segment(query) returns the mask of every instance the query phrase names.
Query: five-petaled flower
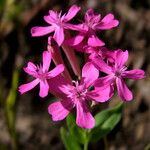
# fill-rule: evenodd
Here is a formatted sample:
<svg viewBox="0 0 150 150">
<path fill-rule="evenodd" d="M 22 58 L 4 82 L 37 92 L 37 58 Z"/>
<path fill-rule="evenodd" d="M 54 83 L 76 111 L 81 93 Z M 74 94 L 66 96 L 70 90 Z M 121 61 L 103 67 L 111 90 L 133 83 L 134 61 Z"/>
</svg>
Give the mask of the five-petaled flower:
<svg viewBox="0 0 150 150">
<path fill-rule="evenodd" d="M 111 89 L 109 86 L 104 88 L 90 90 L 90 87 L 94 86 L 95 81 L 97 80 L 99 75 L 99 72 L 90 62 L 85 64 L 82 70 L 82 78 L 80 82 L 80 84 L 78 81 L 74 82 L 74 85 L 70 84 L 63 79 L 62 77 L 56 78 L 51 81 L 49 81 L 50 86 L 51 85 L 53 84 L 53 88 L 49 90 L 55 92 L 56 92 L 58 97 L 60 98 L 60 101 L 55 102 L 49 105 L 48 110 L 49 114 L 53 115 L 52 116 L 53 121 L 57 121 L 62 120 L 68 115 L 71 110 L 75 107 L 77 113 L 76 122 L 79 127 L 86 128 L 93 128 L 95 124 L 95 121 L 93 117 L 90 112 L 89 104 L 91 100 L 98 102 L 104 102 L 108 100 L 113 95 L 110 95 L 111 91 Z"/>
<path fill-rule="evenodd" d="M 97 57 L 93 58 L 92 62 L 99 70 L 107 74 L 107 76 L 100 78 L 96 81 L 95 85 L 96 87 L 103 86 L 114 85 L 114 83 L 116 83 L 118 94 L 122 99 L 122 100 L 129 101 L 133 99 L 133 95 L 131 91 L 129 90 L 124 81 L 125 78 L 134 79 L 140 79 L 144 78 L 144 71 L 140 69 L 136 69 L 130 70 L 128 71 L 126 66 L 125 65 L 128 59 L 128 53 L 127 49 L 124 53 L 122 50 L 118 50 L 114 52 L 114 62 L 110 63 L 109 65 L 102 60 Z"/>
<path fill-rule="evenodd" d="M 43 65 L 37 66 L 35 65 L 31 62 L 30 61 L 25 69 L 24 67 L 24 71 L 28 74 L 32 76 L 36 79 L 29 83 L 21 85 L 19 88 L 20 93 L 22 94 L 32 89 L 39 83 L 40 85 L 40 91 L 39 93 L 40 97 L 44 97 L 48 95 L 49 87 L 50 85 L 48 84 L 48 80 L 50 80 L 58 75 L 64 71 L 64 66 L 61 64 L 56 66 L 53 70 L 49 71 L 48 72 L 51 61 L 51 53 L 47 51 L 44 51 L 43 54 Z"/>
<path fill-rule="evenodd" d="M 38 27 L 33 27 L 31 30 L 32 37 L 33 36 L 42 36 L 48 34 L 52 32 L 54 32 L 53 38 L 55 39 L 59 46 L 63 43 L 65 37 L 64 32 L 65 29 L 68 29 L 75 30 L 75 29 L 74 25 L 73 25 L 67 22 L 69 21 L 77 14 L 80 9 L 81 8 L 76 5 L 73 5 L 66 14 L 62 15 L 62 14 L 60 11 L 59 13 L 51 10 L 49 11 L 49 15 L 45 16 L 44 15 L 44 19 L 49 25 L 50 23 L 50 26 L 42 27 L 36 26 Z"/>
<path fill-rule="evenodd" d="M 83 24 L 76 25 L 77 29 L 79 29 L 80 33 L 76 36 L 68 40 L 67 43 L 73 46 L 77 46 L 77 50 L 81 50 L 80 49 L 80 48 L 78 49 L 78 45 L 80 44 L 92 46 L 92 47 L 103 46 L 106 44 L 98 38 L 96 34 L 96 31 L 105 30 L 107 30 L 115 27 L 118 26 L 119 22 L 118 20 L 114 19 L 114 15 L 112 14 L 110 14 L 106 15 L 102 20 L 100 14 L 94 13 L 93 9 L 89 9 L 86 13 L 84 18 L 85 22 L 81 23 Z"/>
</svg>

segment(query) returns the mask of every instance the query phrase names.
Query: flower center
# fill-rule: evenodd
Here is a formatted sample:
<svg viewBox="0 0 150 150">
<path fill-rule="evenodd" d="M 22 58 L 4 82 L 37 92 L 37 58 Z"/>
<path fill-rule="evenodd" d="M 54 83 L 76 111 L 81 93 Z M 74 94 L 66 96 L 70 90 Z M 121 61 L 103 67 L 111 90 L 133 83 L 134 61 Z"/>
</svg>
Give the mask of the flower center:
<svg viewBox="0 0 150 150">
<path fill-rule="evenodd" d="M 62 16 L 62 12 L 58 13 L 57 14 L 57 18 L 55 24 L 59 26 L 62 26 L 64 21 L 65 13 L 62 17 L 61 14 Z"/>
<path fill-rule="evenodd" d="M 97 21 L 93 18 L 90 19 L 90 20 L 86 22 L 87 26 L 88 26 L 90 31 L 94 31 L 93 30 L 95 31 L 95 28 L 97 24 Z"/>
<path fill-rule="evenodd" d="M 42 80 L 46 79 L 47 75 L 48 72 L 43 70 L 42 65 L 38 66 L 37 64 L 37 77 Z"/>
<path fill-rule="evenodd" d="M 122 74 L 127 68 L 128 67 L 124 66 L 123 67 L 119 69 L 115 69 L 115 73 L 114 73 L 116 77 L 120 77 Z"/>
<path fill-rule="evenodd" d="M 86 85 L 80 85 L 78 81 L 73 81 L 74 85 L 72 88 L 73 89 L 70 89 L 68 93 L 68 97 L 69 97 L 74 100 L 76 101 L 80 99 L 81 100 L 85 100 L 86 96 L 87 90 L 85 86 Z"/>
</svg>

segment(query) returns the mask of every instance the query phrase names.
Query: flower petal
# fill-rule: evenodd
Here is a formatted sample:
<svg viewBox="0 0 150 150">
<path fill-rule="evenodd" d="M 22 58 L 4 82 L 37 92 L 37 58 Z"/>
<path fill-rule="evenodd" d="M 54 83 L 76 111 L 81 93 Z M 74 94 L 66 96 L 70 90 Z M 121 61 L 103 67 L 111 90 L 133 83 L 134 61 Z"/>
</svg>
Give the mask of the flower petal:
<svg viewBox="0 0 150 150">
<path fill-rule="evenodd" d="M 48 80 L 49 88 L 49 92 L 53 94 L 57 97 L 61 98 L 62 99 L 66 98 L 66 94 L 65 94 L 63 90 L 62 92 L 62 87 L 65 86 L 70 85 L 68 81 L 60 74 L 61 75 L 59 75 L 54 78 L 52 78 Z"/>
<path fill-rule="evenodd" d="M 95 23 L 98 23 L 100 21 L 101 15 L 96 13 L 94 13 L 93 9 L 88 9 L 86 13 L 84 18 L 86 23 L 90 23 L 91 21 Z"/>
<path fill-rule="evenodd" d="M 105 63 L 100 57 L 94 57 L 96 58 L 92 58 L 92 62 L 96 67 L 98 69 L 103 72 L 107 74 L 112 74 L 112 68 Z"/>
<path fill-rule="evenodd" d="M 65 15 L 64 20 L 66 22 L 72 19 L 78 12 L 79 10 L 80 12 L 80 7 L 76 5 L 74 5 L 69 8 L 71 9 L 69 9 L 67 14 Z"/>
<path fill-rule="evenodd" d="M 62 27 L 58 27 L 55 31 L 54 36 L 53 37 L 58 44 L 59 46 L 63 43 L 64 39 L 64 29 Z"/>
<path fill-rule="evenodd" d="M 43 54 L 43 70 L 44 72 L 49 70 L 49 68 L 51 61 L 51 53 L 48 51 L 44 51 Z"/>
<path fill-rule="evenodd" d="M 30 90 L 32 89 L 40 82 L 39 79 L 36 79 L 31 82 L 26 84 L 22 84 L 24 85 L 19 86 L 19 91 L 21 94 L 25 93 Z"/>
<path fill-rule="evenodd" d="M 145 72 L 143 70 L 139 69 L 133 69 L 135 70 L 125 71 L 122 75 L 123 78 L 138 79 L 143 79 L 145 76 Z"/>
<path fill-rule="evenodd" d="M 60 64 L 58 65 L 52 70 L 48 73 L 48 76 L 51 78 L 55 77 L 60 74 L 64 71 L 64 65 Z"/>
<path fill-rule="evenodd" d="M 52 24 L 56 22 L 57 17 L 57 13 L 51 10 L 50 9 L 49 14 L 50 15 L 44 16 L 44 19 L 47 23 Z"/>
<path fill-rule="evenodd" d="M 28 74 L 35 77 L 36 76 L 36 72 L 37 68 L 32 62 L 28 62 L 27 67 L 24 68 L 24 71 Z"/>
<path fill-rule="evenodd" d="M 113 82 L 114 84 L 115 79 L 114 76 L 110 75 L 107 75 L 107 76 L 99 78 L 95 81 L 94 86 L 95 87 L 99 88 L 107 86 L 110 86 Z"/>
<path fill-rule="evenodd" d="M 101 54 L 103 59 L 105 59 L 109 62 L 113 64 L 115 61 L 116 56 L 116 52 L 112 50 L 109 50 L 109 49 L 105 47 L 101 47 L 100 50 Z"/>
<path fill-rule="evenodd" d="M 88 45 L 93 47 L 104 46 L 106 44 L 104 42 L 100 40 L 97 36 L 93 35 L 89 37 L 88 40 Z"/>
<path fill-rule="evenodd" d="M 107 14 L 102 20 L 102 22 L 106 23 L 110 23 L 114 18 L 114 15 L 110 13 L 111 14 Z"/>
<path fill-rule="evenodd" d="M 88 129 L 93 128 L 95 124 L 95 120 L 93 116 L 91 114 L 89 110 L 85 101 L 80 101 L 82 102 L 78 101 L 76 105 L 76 109 L 77 113 L 76 122 L 78 126 L 82 128 L 86 128 Z"/>
<path fill-rule="evenodd" d="M 106 87 L 105 85 L 105 88 L 96 88 L 96 90 L 91 91 L 87 93 L 88 98 L 89 98 L 96 101 L 97 102 L 106 102 L 107 100 L 111 100 L 110 99 L 114 94 L 114 87 L 111 85 L 110 85 Z"/>
<path fill-rule="evenodd" d="M 128 51 L 126 50 L 127 51 L 117 50 L 116 53 L 115 64 L 118 68 L 122 68 L 120 67 L 124 66 L 128 59 Z"/>
<path fill-rule="evenodd" d="M 117 88 L 118 94 L 121 98 L 123 100 L 127 101 L 131 101 L 133 98 L 133 94 L 132 93 L 128 88 L 123 80 L 124 79 L 117 78 L 116 81 Z"/>
<path fill-rule="evenodd" d="M 49 10 L 49 15 L 50 17 L 55 19 L 55 18 L 59 17 L 58 16 L 57 12 L 53 11 L 54 10 Z"/>
<path fill-rule="evenodd" d="M 83 66 L 82 73 L 82 81 L 80 82 L 82 82 L 86 85 L 87 89 L 90 85 L 91 87 L 92 85 L 97 78 L 98 80 L 99 72 L 91 62 L 89 62 L 87 63 Z"/>
<path fill-rule="evenodd" d="M 65 117 L 66 119 L 66 117 L 69 113 L 73 107 L 73 104 L 72 104 L 70 99 L 66 99 L 56 102 L 53 103 L 49 105 L 48 110 L 49 114 L 52 115 L 52 120 L 55 121 L 63 120 Z"/>
<path fill-rule="evenodd" d="M 51 15 L 46 15 L 48 16 L 44 16 L 44 20 L 49 24 L 52 24 L 54 21 L 54 19 L 49 16 Z"/>
<path fill-rule="evenodd" d="M 78 31 L 83 32 L 87 31 L 84 25 L 83 27 L 83 24 L 79 25 L 77 25 L 69 23 L 64 23 L 64 26 L 62 26 L 66 29 L 68 29 Z"/>
<path fill-rule="evenodd" d="M 42 97 L 42 98 L 47 96 L 48 95 L 49 87 L 47 80 L 43 80 L 45 81 L 40 81 L 40 89 L 39 96 Z"/>
<path fill-rule="evenodd" d="M 109 14 L 105 16 L 97 26 L 98 29 L 105 30 L 113 28 L 117 26 L 118 26 L 119 22 L 118 20 L 114 19 L 114 15 L 113 14 Z"/>
<path fill-rule="evenodd" d="M 73 29 L 71 30 L 81 31 L 79 32 L 84 33 L 84 37 L 86 35 L 89 29 L 90 28 L 86 25 L 88 24 L 83 23 L 81 24 L 73 25 Z M 67 25 L 68 27 L 68 22 Z"/>
<path fill-rule="evenodd" d="M 79 44 L 83 41 L 84 37 L 85 36 L 81 33 L 77 35 L 76 36 L 69 39 L 65 41 L 66 46 L 67 44 L 73 46 L 75 46 Z"/>
<path fill-rule="evenodd" d="M 48 34 L 54 31 L 55 28 L 52 26 L 42 27 L 36 26 L 38 27 L 33 27 L 31 30 L 32 37 L 33 36 L 43 36 Z"/>
</svg>

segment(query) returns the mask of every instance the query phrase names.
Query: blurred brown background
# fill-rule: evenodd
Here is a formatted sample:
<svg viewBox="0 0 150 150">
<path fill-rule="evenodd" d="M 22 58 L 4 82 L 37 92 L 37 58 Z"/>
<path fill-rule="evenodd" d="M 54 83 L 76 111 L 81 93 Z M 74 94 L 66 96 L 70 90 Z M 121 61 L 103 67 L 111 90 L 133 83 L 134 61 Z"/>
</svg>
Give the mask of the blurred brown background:
<svg viewBox="0 0 150 150">
<path fill-rule="evenodd" d="M 30 60 L 33 62 L 39 62 L 41 57 L 42 51 L 46 49 L 47 45 L 47 37 L 32 38 L 30 32 L 31 27 L 39 25 L 46 25 L 43 19 L 43 16 L 48 13 L 49 9 L 68 11 L 67 10 L 71 4 L 78 4 L 82 9 L 81 13 L 77 14 L 79 19 L 75 19 L 74 22 L 77 23 L 83 16 L 86 10 L 91 7 L 104 16 L 106 14 L 110 12 L 115 14 L 116 18 L 121 21 L 118 28 L 109 31 L 101 32 L 99 36 L 105 41 L 107 46 L 111 49 L 115 49 L 120 48 L 129 50 L 130 54 L 129 64 L 130 68 L 140 68 L 146 71 L 146 77 L 144 80 L 136 81 L 129 81 L 129 87 L 133 90 L 135 97 L 132 102 L 125 104 L 124 114 L 122 120 L 119 124 L 108 136 L 109 150 L 149 150 L 148 145 L 150 142 L 150 0 L 69 0 L 0 0 L 0 150 L 9 150 L 15 148 L 16 142 L 20 150 L 63 150 L 64 148 L 59 136 L 59 127 L 66 122 L 56 123 L 52 122 L 47 112 L 47 107 L 51 100 L 51 96 L 44 99 L 39 98 L 38 93 L 38 87 L 29 92 L 21 96 L 17 91 L 17 95 L 14 94 L 18 85 L 25 83 L 31 79 L 24 73 L 22 68 Z M 95 150 L 104 149 L 104 142 L 102 140 L 97 143 L 90 145 L 90 150 Z M 108 105 L 113 105 L 119 100 L 116 95 L 109 104 L 104 104 L 100 107 L 105 107 Z M 16 88 L 12 86 L 12 79 L 17 84 Z M 12 120 L 8 118 L 13 118 Z"/>
</svg>

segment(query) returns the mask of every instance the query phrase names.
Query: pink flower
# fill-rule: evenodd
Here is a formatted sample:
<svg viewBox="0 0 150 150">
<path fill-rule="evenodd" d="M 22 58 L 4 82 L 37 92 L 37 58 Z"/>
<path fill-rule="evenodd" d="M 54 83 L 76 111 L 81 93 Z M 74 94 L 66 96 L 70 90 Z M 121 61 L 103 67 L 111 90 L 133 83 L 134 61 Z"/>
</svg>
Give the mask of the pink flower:
<svg viewBox="0 0 150 150">
<path fill-rule="evenodd" d="M 114 51 L 107 49 L 109 48 L 103 47 L 97 47 L 85 46 L 84 49 L 85 53 L 88 53 L 89 55 L 89 59 L 91 60 L 96 57 L 99 57 L 99 59 L 107 60 L 107 62 L 113 62 L 114 61 L 114 57 L 115 55 Z"/>
<path fill-rule="evenodd" d="M 76 36 L 67 41 L 69 45 L 76 46 L 85 40 L 89 46 L 95 47 L 99 46 L 103 46 L 106 44 L 98 38 L 96 34 L 96 31 L 103 30 L 107 30 L 115 27 L 118 26 L 119 22 L 118 20 L 114 19 L 114 15 L 112 14 L 110 14 L 106 15 L 102 20 L 100 14 L 93 13 L 95 12 L 91 9 L 89 9 L 86 13 L 84 18 L 85 22 L 81 24 L 77 25 L 76 26 L 80 29 L 81 29 L 79 34 Z M 83 32 L 84 31 L 86 32 Z"/>
<path fill-rule="evenodd" d="M 78 12 L 80 9 L 81 8 L 75 5 L 73 5 L 69 10 L 67 14 L 64 14 L 63 17 L 60 11 L 60 13 L 52 11 L 52 10 L 49 11 L 49 15 L 45 16 L 44 15 L 44 19 L 49 25 L 50 23 L 50 26 L 42 27 L 33 27 L 31 30 L 32 37 L 33 36 L 42 36 L 48 34 L 52 32 L 54 32 L 53 38 L 55 39 L 59 46 L 63 43 L 64 39 L 64 30 L 67 29 L 73 29 L 74 31 L 73 25 L 72 25 L 68 23 L 67 22 L 71 20 Z"/>
<path fill-rule="evenodd" d="M 135 79 L 137 79 L 135 80 L 144 78 L 144 74 L 145 74 L 143 70 L 139 69 L 130 70 L 128 71 L 126 66 L 125 65 L 128 59 L 128 53 L 127 49 L 124 53 L 122 50 L 118 50 L 114 52 L 115 54 L 115 58 L 114 62 L 109 65 L 104 62 L 103 60 L 96 57 L 92 60 L 94 65 L 101 71 L 109 75 L 106 76 L 101 78 L 100 78 L 96 81 L 95 86 L 98 87 L 112 85 L 116 84 L 117 88 L 118 94 L 122 99 L 123 100 L 129 101 L 133 99 L 133 95 L 131 91 L 128 88 L 124 81 L 125 78 Z"/>
<path fill-rule="evenodd" d="M 110 98 L 110 88 L 101 89 L 101 91 L 98 89 L 90 90 L 90 87 L 92 87 L 97 79 L 99 75 L 99 71 L 90 63 L 86 63 L 83 68 L 82 71 L 82 78 L 80 84 L 77 80 L 77 82 L 72 82 L 75 84 L 74 85 L 67 83 L 62 77 L 58 77 L 54 79 L 49 82 L 50 86 L 52 83 L 54 87 L 49 90 L 53 92 L 60 98 L 60 101 L 55 102 L 49 105 L 48 110 L 49 114 L 53 115 L 52 116 L 53 121 L 57 121 L 62 120 L 66 117 L 73 108 L 76 108 L 77 117 L 76 118 L 76 122 L 79 127 L 86 128 L 93 128 L 95 124 L 95 121 L 93 117 L 90 112 L 89 105 L 88 105 L 91 99 L 97 102 L 104 102 Z"/>
<path fill-rule="evenodd" d="M 48 84 L 48 80 L 50 80 L 58 75 L 64 71 L 64 66 L 61 64 L 56 66 L 53 70 L 49 71 L 48 71 L 51 61 L 51 53 L 47 51 L 44 51 L 43 54 L 43 65 L 37 66 L 35 65 L 31 62 L 30 61 L 25 69 L 24 67 L 24 71 L 28 74 L 32 76 L 36 79 L 29 83 L 21 85 L 19 88 L 19 92 L 22 94 L 32 89 L 38 84 L 40 84 L 40 91 L 39 93 L 40 97 L 44 97 L 48 95 L 49 87 L 50 85 Z"/>
</svg>

